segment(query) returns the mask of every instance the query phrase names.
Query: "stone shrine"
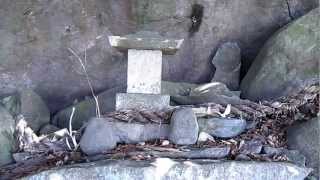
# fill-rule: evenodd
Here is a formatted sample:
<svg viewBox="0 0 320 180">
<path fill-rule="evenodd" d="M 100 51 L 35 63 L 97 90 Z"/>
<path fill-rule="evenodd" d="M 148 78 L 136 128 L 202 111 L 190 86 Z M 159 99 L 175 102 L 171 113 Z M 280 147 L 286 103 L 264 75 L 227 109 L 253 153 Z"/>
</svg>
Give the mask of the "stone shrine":
<svg viewBox="0 0 320 180">
<path fill-rule="evenodd" d="M 162 54 L 172 55 L 177 52 L 183 43 L 183 39 L 178 40 L 161 37 L 158 33 L 143 31 L 135 34 L 129 35 L 123 37 L 117 36 L 109 36 L 109 42 L 111 46 L 123 51 L 128 51 L 127 81 L 127 93 L 118 93 L 116 96 L 116 110 L 127 109 L 147 109 L 160 110 L 169 107 L 170 101 L 170 95 L 161 95 L 162 60 Z"/>
</svg>

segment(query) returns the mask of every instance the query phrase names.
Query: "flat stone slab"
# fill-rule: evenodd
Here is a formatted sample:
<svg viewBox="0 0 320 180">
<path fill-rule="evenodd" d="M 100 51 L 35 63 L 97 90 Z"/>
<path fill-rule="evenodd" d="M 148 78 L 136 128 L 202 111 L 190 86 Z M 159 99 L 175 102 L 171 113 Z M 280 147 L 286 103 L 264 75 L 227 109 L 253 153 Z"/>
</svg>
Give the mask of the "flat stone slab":
<svg viewBox="0 0 320 180">
<path fill-rule="evenodd" d="M 221 162 L 209 160 L 176 161 L 166 158 L 159 158 L 153 161 L 112 160 L 108 160 L 96 162 L 72 165 L 60 167 L 45 171 L 21 179 L 24 180 L 55 179 L 60 180 L 84 180 L 93 179 L 132 180 L 163 180 L 167 179 L 184 180 L 202 179 L 223 180 L 239 179 L 248 180 L 303 180 L 312 170 L 308 168 L 303 168 L 289 163 L 277 162 L 249 162 L 231 161 Z"/>
<path fill-rule="evenodd" d="M 118 93 L 116 96 L 116 110 L 129 109 L 141 109 L 160 110 L 165 109 L 169 107 L 170 105 L 170 96 L 168 95 L 148 94 L 130 93 Z"/>
<path fill-rule="evenodd" d="M 181 46 L 183 42 L 183 39 L 178 40 L 159 37 L 139 37 L 129 36 L 125 37 L 115 36 L 109 36 L 109 42 L 111 46 L 123 51 L 125 51 L 129 49 L 144 50 L 159 50 L 163 52 L 163 54 L 172 55 L 176 53 Z"/>
</svg>

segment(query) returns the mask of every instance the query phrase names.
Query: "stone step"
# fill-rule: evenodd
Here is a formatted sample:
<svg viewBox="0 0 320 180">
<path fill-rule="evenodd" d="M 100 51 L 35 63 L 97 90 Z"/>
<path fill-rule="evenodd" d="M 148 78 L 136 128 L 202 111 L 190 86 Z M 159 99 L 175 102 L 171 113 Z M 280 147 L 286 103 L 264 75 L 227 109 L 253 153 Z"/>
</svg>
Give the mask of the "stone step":
<svg viewBox="0 0 320 180">
<path fill-rule="evenodd" d="M 77 180 L 100 179 L 125 180 L 140 180 L 167 179 L 188 180 L 199 179 L 222 180 L 285 180 L 303 180 L 312 170 L 308 168 L 303 168 L 289 163 L 281 162 L 270 162 L 238 161 L 227 161 L 223 162 L 208 160 L 178 161 L 165 158 L 159 158 L 153 161 L 112 160 L 107 160 L 61 167 L 45 171 L 21 179 L 24 180 L 54 179 L 57 180 Z"/>
</svg>

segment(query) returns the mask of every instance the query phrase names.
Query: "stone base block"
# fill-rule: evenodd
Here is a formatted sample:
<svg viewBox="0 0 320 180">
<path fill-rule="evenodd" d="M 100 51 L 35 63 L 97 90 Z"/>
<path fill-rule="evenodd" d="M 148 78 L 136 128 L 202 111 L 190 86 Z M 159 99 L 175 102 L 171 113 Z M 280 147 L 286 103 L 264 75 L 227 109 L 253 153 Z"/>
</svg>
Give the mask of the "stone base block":
<svg viewBox="0 0 320 180">
<path fill-rule="evenodd" d="M 118 93 L 116 96 L 116 110 L 129 109 L 144 109 L 159 110 L 164 109 L 169 107 L 170 103 L 170 96 L 168 95 L 152 94 L 148 94 L 128 93 Z"/>
</svg>

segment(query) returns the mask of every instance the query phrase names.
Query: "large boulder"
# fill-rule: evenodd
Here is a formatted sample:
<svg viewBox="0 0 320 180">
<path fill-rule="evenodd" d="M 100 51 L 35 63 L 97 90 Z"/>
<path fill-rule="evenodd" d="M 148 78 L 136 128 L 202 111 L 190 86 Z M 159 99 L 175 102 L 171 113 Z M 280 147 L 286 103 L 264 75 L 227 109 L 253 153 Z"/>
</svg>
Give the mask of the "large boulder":
<svg viewBox="0 0 320 180">
<path fill-rule="evenodd" d="M 91 94 L 80 61 L 67 48 L 72 48 L 82 59 L 94 88 L 98 92 L 126 83 L 126 56 L 110 46 L 107 39 L 109 35 L 124 35 L 143 30 L 157 31 L 165 37 L 185 38 L 182 49 L 174 56 L 164 56 L 163 67 L 163 77 L 167 80 L 194 82 L 207 82 L 211 80 L 213 71 L 209 61 L 220 42 L 232 40 L 238 43 L 243 52 L 244 59 L 249 60 L 244 63 L 249 64 L 265 41 L 271 34 L 294 18 L 307 12 L 318 5 L 318 0 L 301 0 L 287 1 L 271 0 L 267 1 L 255 0 L 214 1 L 203 0 L 197 1 L 199 8 L 192 8 L 195 0 L 165 0 L 161 1 L 151 0 L 110 0 L 30 1 L 18 1 L 2 0 L 0 10 L 0 66 L 0 96 L 5 96 L 14 92 L 18 89 L 32 88 L 43 97 L 50 107 L 51 112 L 55 112 L 72 103 L 75 98 Z M 191 14 L 197 21 L 192 22 Z"/>
<path fill-rule="evenodd" d="M 252 100 L 269 99 L 275 98 L 293 93 L 303 87 L 305 82 L 310 79 L 319 78 L 319 69 L 320 45 L 319 47 L 320 28 L 319 23 L 320 13 L 319 9 L 315 9 L 306 15 L 283 28 L 270 38 L 257 57 L 243 80 L 241 84 L 241 89 L 243 97 L 248 98 Z"/>
<path fill-rule="evenodd" d="M 14 149 L 14 139 L 13 135 L 15 126 L 15 121 L 11 115 L 5 108 L 0 105 L 0 146 L 0 166 L 10 163 L 13 161 L 12 156 L 12 152 Z"/>
<path fill-rule="evenodd" d="M 288 143 L 289 148 L 299 150 L 302 154 L 306 156 L 306 163 L 307 167 L 311 167 L 314 168 L 314 175 L 316 175 L 319 179 L 320 157 L 320 140 L 319 142 L 320 136 L 320 117 L 318 117 L 302 123 L 293 126 L 289 128 L 287 135 Z"/>
<path fill-rule="evenodd" d="M 159 158 L 154 161 L 143 161 L 121 160 L 108 160 L 60 167 L 42 172 L 22 178 L 22 180 L 54 179 L 65 180 L 79 180 L 96 179 L 135 180 L 174 179 L 181 180 L 204 179 L 212 179 L 227 180 L 234 179 L 257 180 L 302 180 L 310 173 L 310 169 L 297 166 L 289 163 L 275 162 L 242 162 L 232 161 L 220 162 L 207 160 L 203 161 L 199 160 L 177 161 L 165 158 Z"/>
</svg>

